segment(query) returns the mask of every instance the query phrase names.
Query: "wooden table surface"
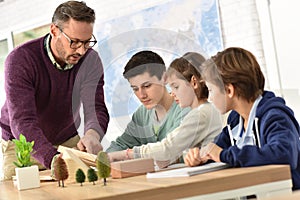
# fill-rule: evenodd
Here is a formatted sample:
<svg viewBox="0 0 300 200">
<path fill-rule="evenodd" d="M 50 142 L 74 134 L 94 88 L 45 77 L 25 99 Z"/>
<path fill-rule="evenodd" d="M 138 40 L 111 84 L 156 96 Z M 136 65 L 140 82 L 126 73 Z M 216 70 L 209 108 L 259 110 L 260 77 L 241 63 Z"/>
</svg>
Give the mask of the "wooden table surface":
<svg viewBox="0 0 300 200">
<path fill-rule="evenodd" d="M 297 191 L 290 193 L 292 194 L 283 195 L 279 195 L 275 197 L 274 196 L 272 197 L 264 198 L 261 200 L 300 200 L 300 191 L 297 190 Z"/>
<path fill-rule="evenodd" d="M 18 199 L 27 200 L 37 199 L 41 200 L 46 199 L 114 199 L 119 198 L 131 200 L 136 199 L 150 200 L 155 199 L 170 199 L 181 198 L 219 192 L 247 187 L 256 185 L 269 183 L 277 181 L 291 180 L 290 169 L 288 165 L 268 165 L 267 166 L 240 168 L 230 168 L 189 177 L 169 178 L 147 179 L 145 175 L 120 179 L 114 179 L 108 178 L 107 186 L 103 186 L 103 182 L 98 180 L 95 185 L 85 181 L 81 187 L 79 183 L 67 183 L 64 188 L 58 187 L 57 182 L 41 182 L 41 188 L 19 191 L 14 186 L 12 181 L 8 181 L 0 182 L 0 199 L 5 200 Z"/>
</svg>

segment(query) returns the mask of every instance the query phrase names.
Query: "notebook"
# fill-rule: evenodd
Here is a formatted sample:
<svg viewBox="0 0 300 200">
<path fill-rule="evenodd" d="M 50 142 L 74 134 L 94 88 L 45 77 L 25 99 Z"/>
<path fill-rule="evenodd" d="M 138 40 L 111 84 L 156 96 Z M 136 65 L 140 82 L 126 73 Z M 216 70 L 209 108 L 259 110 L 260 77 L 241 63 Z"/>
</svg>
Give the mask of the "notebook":
<svg viewBox="0 0 300 200">
<path fill-rule="evenodd" d="M 204 165 L 193 167 L 185 167 L 176 169 L 172 169 L 163 171 L 147 173 L 147 178 L 159 178 L 178 177 L 187 177 L 195 175 L 204 173 L 218 170 L 228 168 L 229 166 L 228 164 L 220 162 L 216 162 L 212 163 L 209 163 Z"/>
</svg>

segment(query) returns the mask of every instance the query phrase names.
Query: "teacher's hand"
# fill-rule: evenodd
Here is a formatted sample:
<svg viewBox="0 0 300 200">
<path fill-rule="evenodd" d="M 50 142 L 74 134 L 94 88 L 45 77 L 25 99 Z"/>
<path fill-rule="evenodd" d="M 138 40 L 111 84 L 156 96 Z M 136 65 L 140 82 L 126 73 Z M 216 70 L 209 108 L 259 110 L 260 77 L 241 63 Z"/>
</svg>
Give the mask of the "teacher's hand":
<svg viewBox="0 0 300 200">
<path fill-rule="evenodd" d="M 88 129 L 85 134 L 80 140 L 77 144 L 77 148 L 82 151 L 84 151 L 93 154 L 98 154 L 98 152 L 103 150 L 103 148 L 100 142 L 100 136 L 95 130 L 91 129 Z"/>
</svg>

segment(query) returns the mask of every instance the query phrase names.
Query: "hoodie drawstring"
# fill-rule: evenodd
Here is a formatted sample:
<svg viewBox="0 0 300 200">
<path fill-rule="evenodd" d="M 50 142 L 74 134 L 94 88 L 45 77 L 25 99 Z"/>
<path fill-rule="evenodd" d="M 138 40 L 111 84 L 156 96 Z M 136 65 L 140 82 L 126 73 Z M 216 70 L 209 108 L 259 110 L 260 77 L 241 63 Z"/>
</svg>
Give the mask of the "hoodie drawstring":
<svg viewBox="0 0 300 200">
<path fill-rule="evenodd" d="M 235 144 L 233 138 L 233 134 L 230 126 L 228 123 L 227 127 L 230 139 L 231 143 L 231 146 L 234 146 Z"/>
<path fill-rule="evenodd" d="M 257 141 L 258 144 L 257 144 L 260 149 L 261 147 L 260 136 L 258 126 L 258 119 L 257 116 L 254 120 L 255 124 L 254 123 L 255 127 L 255 132 L 254 130 Z"/>
</svg>

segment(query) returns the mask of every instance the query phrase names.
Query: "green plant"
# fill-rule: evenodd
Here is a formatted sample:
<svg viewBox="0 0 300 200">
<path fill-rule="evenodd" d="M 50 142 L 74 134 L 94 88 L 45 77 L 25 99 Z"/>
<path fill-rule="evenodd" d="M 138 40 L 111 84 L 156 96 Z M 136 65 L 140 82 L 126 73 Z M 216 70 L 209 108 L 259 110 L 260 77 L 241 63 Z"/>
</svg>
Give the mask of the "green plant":
<svg viewBox="0 0 300 200">
<path fill-rule="evenodd" d="M 100 178 L 103 178 L 104 184 L 105 186 L 106 184 L 106 178 L 110 176 L 111 169 L 110 164 L 110 162 L 108 156 L 106 152 L 100 151 L 97 156 L 97 160 L 96 161 L 97 165 L 98 175 Z"/>
<path fill-rule="evenodd" d="M 32 165 L 33 164 L 31 161 L 31 156 L 33 151 L 34 141 L 28 142 L 27 142 L 26 138 L 22 133 L 21 135 L 20 133 L 19 140 L 15 139 L 12 140 L 15 145 L 15 150 L 18 162 L 12 162 L 18 167 L 28 167 Z"/>
<path fill-rule="evenodd" d="M 82 184 L 85 180 L 86 177 L 82 169 L 79 168 L 76 172 L 76 182 L 81 184 L 82 187 Z"/>
<path fill-rule="evenodd" d="M 93 182 L 93 185 L 95 185 L 95 181 L 99 180 L 98 179 L 97 173 L 96 172 L 93 168 L 89 168 L 87 172 L 87 174 L 89 182 Z"/>
</svg>

